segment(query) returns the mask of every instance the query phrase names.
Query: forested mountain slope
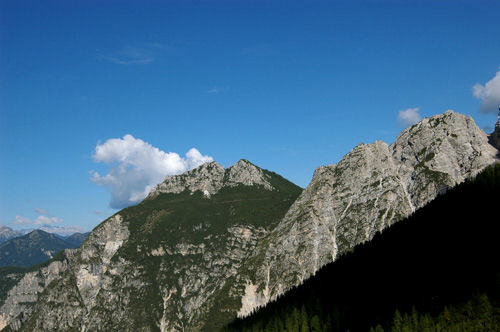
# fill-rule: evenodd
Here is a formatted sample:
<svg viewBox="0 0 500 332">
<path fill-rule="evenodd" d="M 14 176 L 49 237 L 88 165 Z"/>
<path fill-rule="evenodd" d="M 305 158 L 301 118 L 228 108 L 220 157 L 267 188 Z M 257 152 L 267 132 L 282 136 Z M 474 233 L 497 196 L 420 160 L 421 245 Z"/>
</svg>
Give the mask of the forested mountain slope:
<svg viewBox="0 0 500 332">
<path fill-rule="evenodd" d="M 318 167 L 308 188 L 303 190 L 275 173 L 261 169 L 245 159 L 226 169 L 214 161 L 182 174 L 168 177 L 154 188 L 145 200 L 138 205 L 121 210 L 94 229 L 80 248 L 65 251 L 61 258 L 30 272 L 0 275 L 0 281 L 9 280 L 0 304 L 0 328 L 29 331 L 73 330 L 88 331 L 213 331 L 221 328 L 237 316 L 243 317 L 306 280 L 324 265 L 335 260 L 359 244 L 368 241 L 379 231 L 406 217 L 441 193 L 479 172 L 496 161 L 498 150 L 489 144 L 487 135 L 477 127 L 473 119 L 451 111 L 421 121 L 404 130 L 391 145 L 378 141 L 371 144 L 359 144 L 336 164 Z"/>
<path fill-rule="evenodd" d="M 54 234 L 48 233 L 41 230 L 34 230 L 28 234 L 10 239 L 0 245 L 0 267 L 9 266 L 13 266 L 26 267 L 43 262 L 53 257 L 58 252 L 64 249 L 74 248 L 80 245 L 81 241 L 67 241 Z"/>
</svg>

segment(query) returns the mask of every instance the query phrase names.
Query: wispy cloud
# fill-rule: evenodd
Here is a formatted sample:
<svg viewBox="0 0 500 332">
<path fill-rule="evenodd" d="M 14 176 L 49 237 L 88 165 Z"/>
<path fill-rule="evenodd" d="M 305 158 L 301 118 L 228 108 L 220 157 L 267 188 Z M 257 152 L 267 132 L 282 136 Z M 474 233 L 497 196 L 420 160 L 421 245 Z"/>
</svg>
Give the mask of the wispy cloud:
<svg viewBox="0 0 500 332">
<path fill-rule="evenodd" d="M 92 213 L 96 215 L 101 216 L 103 215 L 103 212 L 99 210 L 93 210 Z"/>
<path fill-rule="evenodd" d="M 115 64 L 122 65 L 142 65 L 151 63 L 155 61 L 161 54 L 161 53 L 168 48 L 164 45 L 159 43 L 152 43 L 139 47 L 129 47 L 131 46 L 124 47 L 118 50 L 102 56 L 105 59 Z"/>
<path fill-rule="evenodd" d="M 110 168 L 108 174 L 102 176 L 96 172 L 92 172 L 91 181 L 99 185 L 107 187 L 111 190 L 112 198 L 109 207 L 116 209 L 123 208 L 137 203 L 144 199 L 152 188 L 159 183 L 168 175 L 179 174 L 213 160 L 210 156 L 203 155 L 195 148 L 190 149 L 186 154 L 185 158 L 174 152 L 165 152 L 140 139 L 127 134 L 122 138 L 113 138 L 95 147 L 95 152 L 92 156 L 95 162 L 109 164 Z"/>
<path fill-rule="evenodd" d="M 16 215 L 14 219 L 14 224 L 19 225 L 47 225 L 58 224 L 63 222 L 63 219 L 55 217 L 51 217 L 44 215 L 39 215 L 37 218 L 33 219 L 24 217 L 17 215 Z"/>
<path fill-rule="evenodd" d="M 404 110 L 400 110 L 398 113 L 398 122 L 399 126 L 404 127 L 406 127 L 417 123 L 422 119 L 420 113 L 419 115 L 420 108 L 418 107 L 414 107 L 416 108 L 409 108 Z"/>
<path fill-rule="evenodd" d="M 49 210 L 41 208 L 35 208 L 34 210 L 39 215 L 35 218 L 29 218 L 18 215 L 15 216 L 13 223 L 15 226 L 22 227 L 29 227 L 22 230 L 23 234 L 36 228 L 50 233 L 54 233 L 62 235 L 68 235 L 72 234 L 76 232 L 83 232 L 87 231 L 82 227 L 73 225 L 63 225 L 63 219 L 52 215 Z"/>
<path fill-rule="evenodd" d="M 50 215 L 50 212 L 48 210 L 40 208 L 35 208 L 35 212 L 41 215 Z"/>
<path fill-rule="evenodd" d="M 207 93 L 214 94 L 216 94 L 229 91 L 229 87 L 227 86 L 215 86 L 213 87 L 207 91 Z"/>
<path fill-rule="evenodd" d="M 473 86 L 472 91 L 474 97 L 481 100 L 481 105 L 479 111 L 483 113 L 497 112 L 500 105 L 500 71 L 498 71 L 494 77 L 483 85 L 479 83 L 477 83 Z"/>
</svg>

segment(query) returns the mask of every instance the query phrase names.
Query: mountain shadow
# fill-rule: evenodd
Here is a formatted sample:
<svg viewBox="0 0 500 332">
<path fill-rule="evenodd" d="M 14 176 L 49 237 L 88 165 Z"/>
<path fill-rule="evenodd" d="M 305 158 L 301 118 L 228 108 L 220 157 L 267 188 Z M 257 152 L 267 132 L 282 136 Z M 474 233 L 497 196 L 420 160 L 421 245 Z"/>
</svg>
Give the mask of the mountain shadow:
<svg viewBox="0 0 500 332">
<path fill-rule="evenodd" d="M 420 316 L 430 320 L 439 318 L 449 321 L 458 313 L 467 320 L 474 320 L 476 327 L 468 329 L 463 325 L 461 330 L 500 330 L 500 271 L 499 256 L 500 250 L 498 200 L 500 196 L 500 165 L 496 164 L 486 169 L 476 177 L 449 190 L 412 215 L 378 234 L 369 242 L 360 245 L 337 261 L 325 266 L 313 277 L 247 318 L 237 320 L 226 327 L 225 331 L 366 331 L 376 326 L 376 331 L 388 330 L 403 331 L 400 322 Z M 491 316 L 484 317 L 486 310 Z"/>
</svg>

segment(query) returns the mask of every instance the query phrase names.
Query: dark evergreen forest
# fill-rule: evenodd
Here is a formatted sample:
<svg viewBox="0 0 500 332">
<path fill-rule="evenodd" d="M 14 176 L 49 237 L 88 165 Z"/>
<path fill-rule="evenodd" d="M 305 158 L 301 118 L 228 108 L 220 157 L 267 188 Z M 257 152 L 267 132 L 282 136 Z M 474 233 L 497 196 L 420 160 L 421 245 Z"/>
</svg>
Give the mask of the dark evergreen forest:
<svg viewBox="0 0 500 332">
<path fill-rule="evenodd" d="M 500 331 L 500 238 L 500 164 L 486 169 L 474 179 L 469 180 L 449 190 L 409 217 L 397 223 L 334 262 L 325 266 L 307 281 L 245 319 L 238 319 L 226 327 L 225 331 L 430 331 Z"/>
</svg>

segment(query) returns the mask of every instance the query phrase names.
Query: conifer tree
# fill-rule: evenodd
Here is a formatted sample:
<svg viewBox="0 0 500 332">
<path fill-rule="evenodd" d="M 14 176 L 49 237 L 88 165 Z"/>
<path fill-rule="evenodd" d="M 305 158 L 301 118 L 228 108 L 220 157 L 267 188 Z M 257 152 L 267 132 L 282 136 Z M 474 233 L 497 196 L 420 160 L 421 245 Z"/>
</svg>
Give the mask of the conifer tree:
<svg viewBox="0 0 500 332">
<path fill-rule="evenodd" d="M 318 315 L 314 315 L 311 320 L 311 324 L 310 328 L 311 332 L 320 332 L 322 331 L 321 324 L 320 320 Z"/>
<path fill-rule="evenodd" d="M 402 318 L 400 313 L 399 310 L 396 309 L 394 316 L 393 323 L 392 332 L 402 332 Z"/>
</svg>

